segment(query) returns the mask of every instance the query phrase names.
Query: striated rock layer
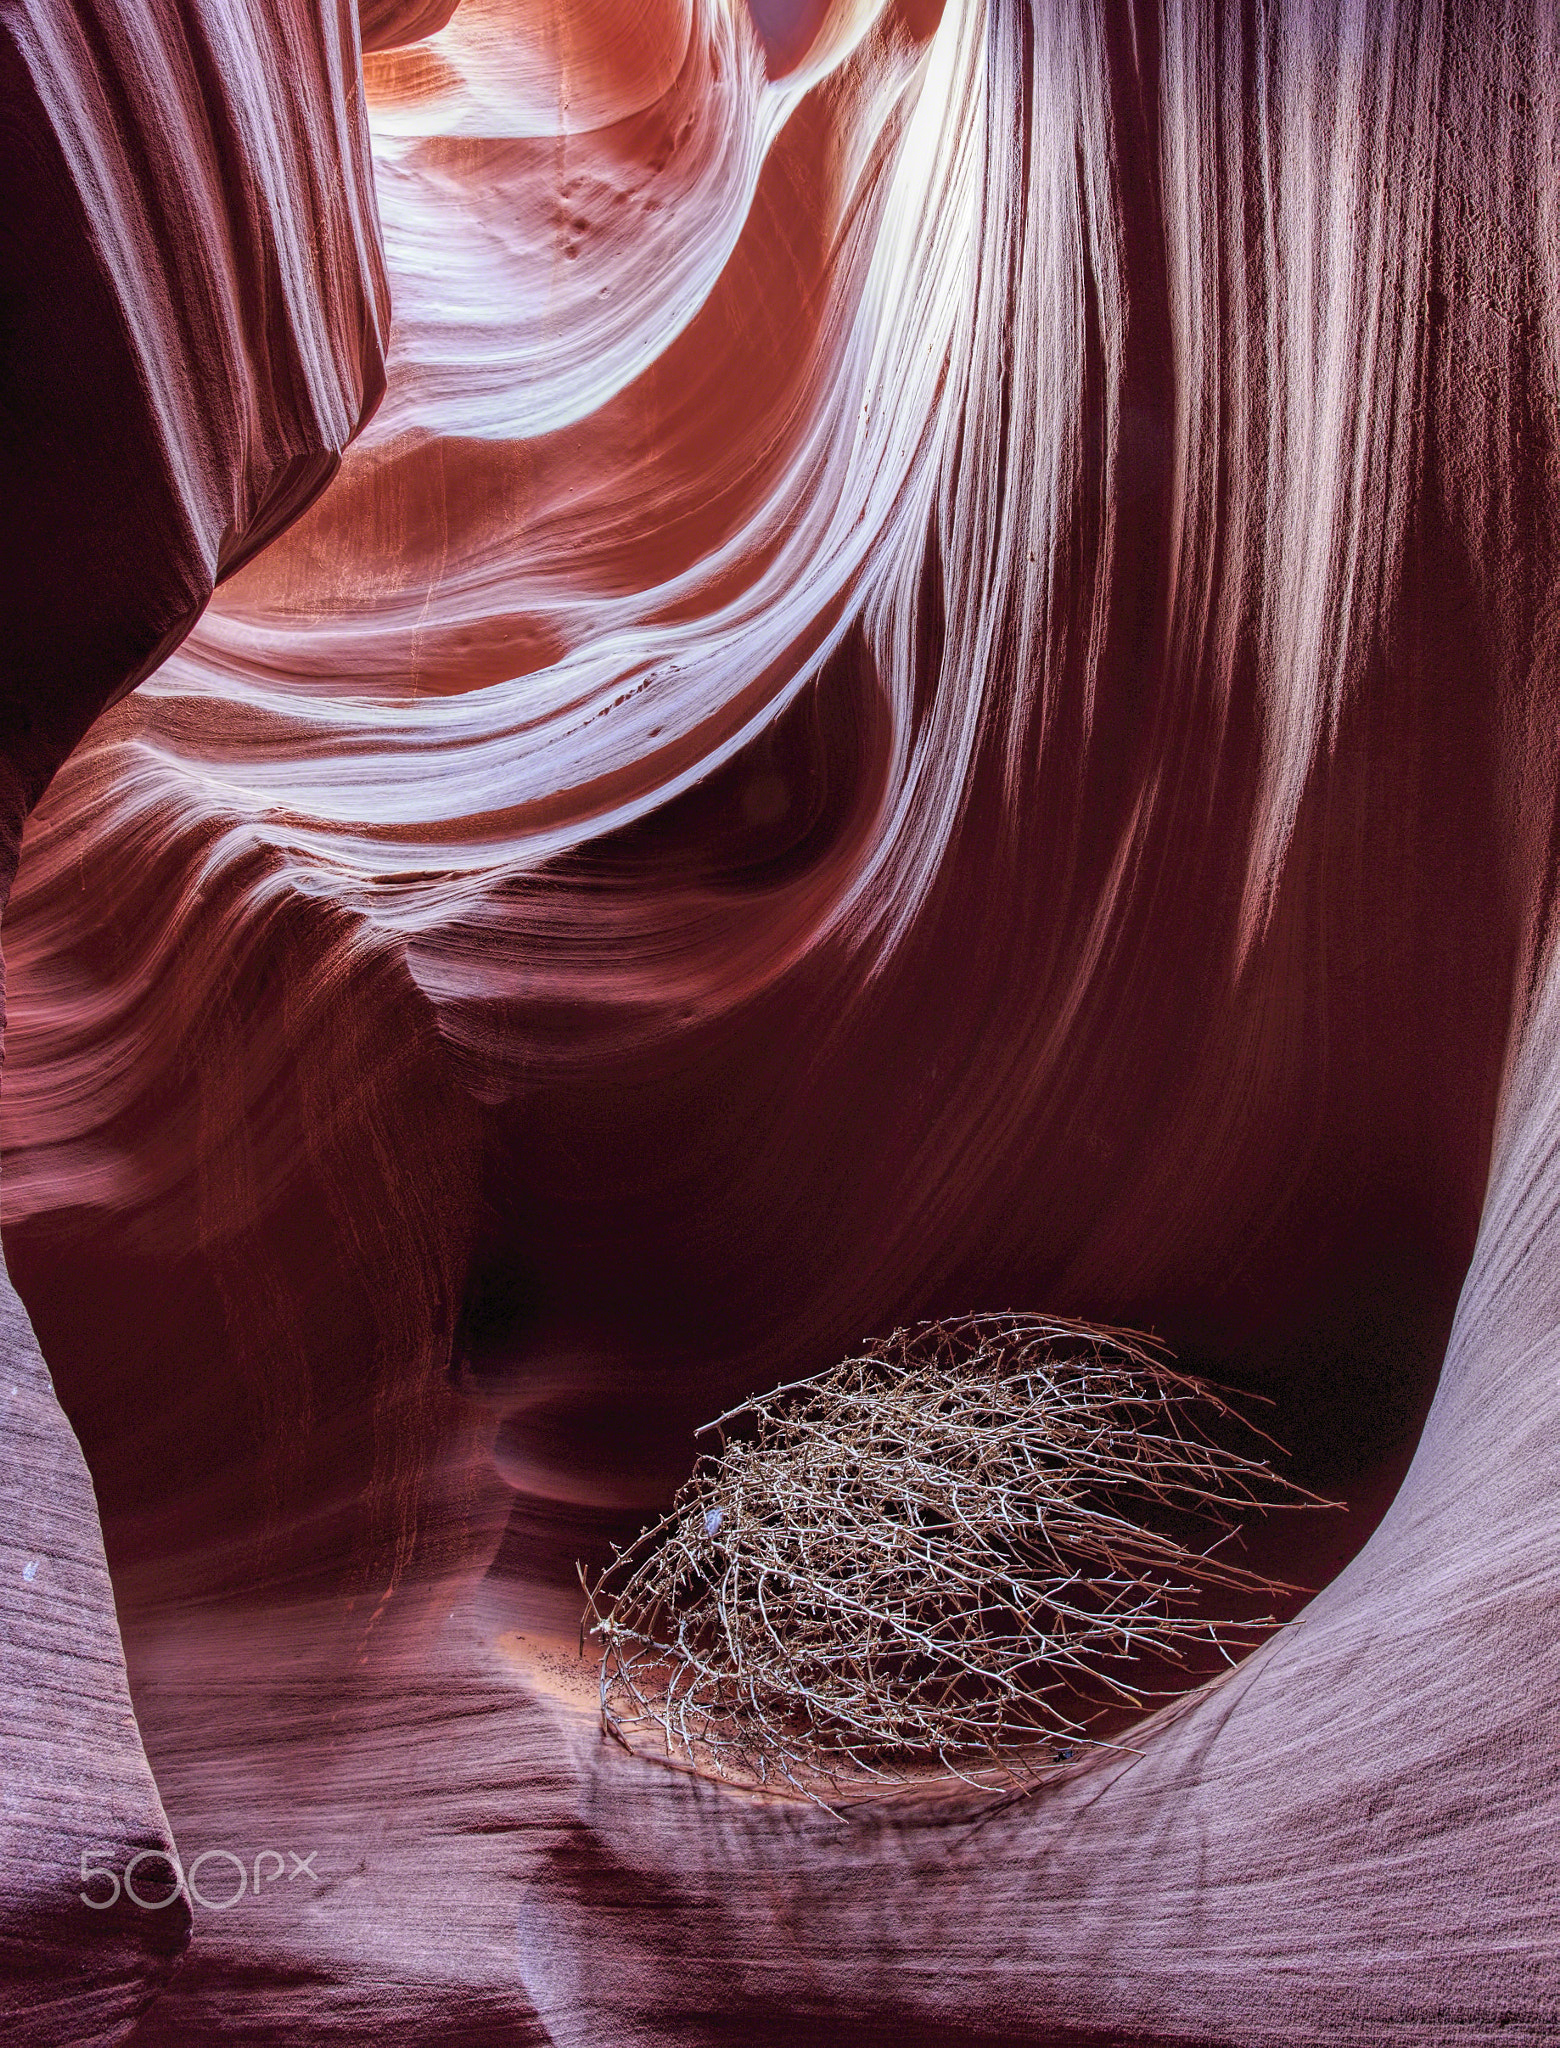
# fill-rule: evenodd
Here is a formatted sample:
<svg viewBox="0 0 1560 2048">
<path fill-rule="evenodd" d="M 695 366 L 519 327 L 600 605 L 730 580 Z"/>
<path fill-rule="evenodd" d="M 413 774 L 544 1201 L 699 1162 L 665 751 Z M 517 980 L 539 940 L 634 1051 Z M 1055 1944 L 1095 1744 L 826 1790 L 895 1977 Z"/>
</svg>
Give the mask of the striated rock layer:
<svg viewBox="0 0 1560 2048">
<path fill-rule="evenodd" d="M 1560 50 L 1541 4 L 1090 4 L 386 4 L 363 10 L 364 141 L 353 24 L 302 7 L 96 15 L 4 6 L 62 232 L 15 258 L 61 274 L 59 344 L 27 357 L 55 382 L 33 662 L 14 697 L 15 816 L 102 707 L 32 817 L 5 927 L 12 1000 L 4 1106 L 6 1251 L 96 1483 L 145 1757 L 138 1821 L 246 1873 L 210 1879 L 187 1956 L 133 2038 L 614 2042 L 1534 2042 L 1560 2033 L 1554 1678 L 1557 1183 L 1555 507 Z M 1146 1729 L 1141 1751 L 978 1814 L 964 1798 L 853 1824 L 707 1787 L 604 1748 L 556 1644 L 574 1625 L 573 1568 L 667 1497 L 706 1414 L 911 1316 L 1010 1304 L 1155 1327 L 1187 1361 L 1269 1396 L 1299 1473 L 1353 1510 L 1262 1554 L 1323 1591 L 1239 1671 Z M 122 2001 L 67 2038 L 106 2038 L 177 1943 L 134 1922 L 80 1936 Z M 383 321 L 367 148 L 395 321 L 383 405 L 306 511 L 374 394 Z M 121 1714 L 84 1752 L 131 1780 L 140 1764 Z M 92 365 L 79 422 L 65 408 L 71 360 Z"/>
<path fill-rule="evenodd" d="M 0 3 L 0 410 L 0 493 L 11 512 L 0 685 L 0 898 L 12 885 L 24 813 L 98 713 L 156 667 L 197 617 L 216 579 L 269 540 L 321 489 L 382 387 L 386 302 L 352 17 L 305 0 L 269 6 Z M 0 2001 L 7 2037 L 42 2042 L 122 2039 L 190 1936 L 188 1903 L 169 1896 L 164 1852 L 172 1842 L 132 1714 L 92 1484 L 10 1280 L 0 1274 L 0 1394 L 7 1420 L 0 1452 L 0 1773 Z M 91 1360 L 112 1359 L 135 1302 L 99 1284 Z M 148 1909 L 134 1908 L 119 1889 L 126 1865 Z"/>
</svg>

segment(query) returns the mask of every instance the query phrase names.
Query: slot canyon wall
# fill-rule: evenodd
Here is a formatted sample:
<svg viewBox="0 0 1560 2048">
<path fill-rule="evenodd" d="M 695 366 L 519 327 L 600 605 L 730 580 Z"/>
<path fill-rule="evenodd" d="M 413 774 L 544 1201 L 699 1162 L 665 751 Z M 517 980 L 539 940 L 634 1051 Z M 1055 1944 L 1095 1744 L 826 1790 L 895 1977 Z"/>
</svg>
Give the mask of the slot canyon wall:
<svg viewBox="0 0 1560 2048">
<path fill-rule="evenodd" d="M 0 2011 L 19 2042 L 1544 2044 L 1560 2036 L 1560 24 L 1543 0 L 1 0 L 0 409 L 13 514 L 0 691 L 5 1037 Z M 1185 1362 L 1272 1401 L 1298 1477 L 1347 1503 L 1263 1541 L 1316 1597 L 1221 1682 L 1148 1724 L 1140 1753 L 1072 1771 L 1014 1801 L 946 1796 L 843 1821 L 749 1799 L 604 1745 L 563 1650 L 595 1561 L 670 1495 L 693 1427 L 925 1314 L 1037 1307 L 1160 1332 Z M 176 1850 L 209 1897 L 169 1895 L 155 1852 Z"/>
</svg>

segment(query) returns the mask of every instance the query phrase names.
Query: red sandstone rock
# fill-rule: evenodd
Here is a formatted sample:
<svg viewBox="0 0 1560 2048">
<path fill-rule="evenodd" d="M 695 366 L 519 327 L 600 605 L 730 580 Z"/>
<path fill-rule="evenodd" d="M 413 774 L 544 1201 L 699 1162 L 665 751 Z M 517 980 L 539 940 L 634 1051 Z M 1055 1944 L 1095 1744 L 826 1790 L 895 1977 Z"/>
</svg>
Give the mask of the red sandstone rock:
<svg viewBox="0 0 1560 2048">
<path fill-rule="evenodd" d="M 272 538 L 323 485 L 381 386 L 384 297 L 353 38 L 334 8 L 7 3 L 0 6 L 0 130 L 4 135 L 0 245 L 4 364 L 0 494 L 12 512 L 0 688 L 0 887 L 10 888 L 24 811 L 95 716 L 154 667 L 192 623 L 218 575 Z M 168 1825 L 133 1719 L 92 1484 L 10 1282 L 0 1278 L 0 1507 L 0 2006 L 6 2038 L 34 2042 L 118 2041 L 163 1982 L 190 1932 L 188 1903 L 167 1898 Z M 109 1372 L 140 1305 L 99 1286 L 92 1354 Z"/>
<path fill-rule="evenodd" d="M 79 433 L 53 514 L 139 519 L 104 584 L 61 555 L 48 616 L 131 651 L 71 664 L 42 769 L 164 649 L 225 562 L 247 555 L 180 649 L 94 728 L 33 816 L 5 936 L 13 990 L 5 1105 L 7 1251 L 97 1484 L 144 1749 L 181 1854 L 240 1858 L 247 1892 L 228 1912 L 197 1906 L 190 1953 L 133 2038 L 609 2042 L 1549 2043 L 1560 2032 L 1554 1600 L 1556 991 L 1553 940 L 1557 49 L 1541 7 L 1129 6 L 764 7 L 557 8 L 470 0 L 426 43 L 417 9 L 374 9 L 364 73 L 395 326 L 385 403 L 326 493 L 262 554 L 223 532 L 269 537 L 321 480 L 372 393 L 373 244 L 351 176 L 324 177 L 323 89 L 267 46 L 211 76 L 277 138 L 258 217 L 200 182 L 226 148 L 110 153 L 137 205 L 186 178 L 240 247 L 299 251 L 238 348 L 196 334 L 195 236 L 154 265 L 171 411 L 104 356 L 88 409 L 148 449 L 146 511 L 88 489 Z M 1141 1760 L 1094 1765 L 1026 1802 L 838 1822 L 664 1773 L 607 1748 L 544 1645 L 573 1626 L 572 1567 L 665 1496 L 705 1415 L 907 1316 L 1010 1303 L 1156 1326 L 1190 1363 L 1270 1394 L 1305 1478 L 1348 1495 L 1354 1528 L 1272 1556 L 1325 1590 L 1238 1672 L 1143 1732 Z M 203 554 L 167 511 L 181 433 L 201 436 Z M 126 2014 L 161 1963 L 82 1942 Z M 139 300 L 63 245 L 60 270 L 108 309 Z M 337 401 L 299 405 L 301 364 L 330 361 Z M 268 319 L 314 338 L 280 374 Z M 85 1753 L 133 1775 L 129 1743 Z"/>
</svg>

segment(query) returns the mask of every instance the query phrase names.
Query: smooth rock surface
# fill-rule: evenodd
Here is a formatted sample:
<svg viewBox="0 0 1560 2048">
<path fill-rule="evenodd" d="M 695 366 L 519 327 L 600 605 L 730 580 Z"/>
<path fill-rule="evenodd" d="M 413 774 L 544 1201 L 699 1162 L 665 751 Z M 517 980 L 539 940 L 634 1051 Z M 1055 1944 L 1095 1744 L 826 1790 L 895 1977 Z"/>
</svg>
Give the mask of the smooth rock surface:
<svg viewBox="0 0 1560 2048">
<path fill-rule="evenodd" d="M 4 2 L 0 19 L 0 490 L 8 514 L 0 666 L 0 897 L 11 887 L 24 813 L 99 712 L 154 667 L 191 626 L 218 576 L 275 535 L 323 485 L 380 389 L 386 306 L 366 154 L 354 20 L 333 7 Z M 132 1710 L 93 1485 L 10 1279 L 0 1279 L 0 1883 L 0 2033 L 26 2043 L 120 2041 L 170 1973 L 190 1936 L 189 1904 L 169 1891 L 170 1833 Z M 90 1348 L 110 1376 L 140 1307 L 128 1296 L 105 1302 Z M 156 1402 L 155 1374 L 137 1401 Z"/>
<path fill-rule="evenodd" d="M 605 2043 L 1551 2043 L 1560 2033 L 1556 1677 L 1560 1033 L 1555 916 L 1559 50 L 1542 4 L 1067 4 L 580 7 L 468 0 L 421 42 L 419 9 L 373 8 L 363 74 L 394 327 L 384 403 L 313 508 L 235 570 L 178 651 L 96 724 L 33 814 L 5 935 L 13 992 L 4 1110 L 7 1251 L 97 1483 L 145 1750 L 182 1852 L 236 1856 L 250 1881 L 229 1910 L 197 1908 L 191 1952 L 135 2039 Z M 910 1316 L 1014 1305 L 1156 1327 L 1188 1363 L 1267 1395 L 1302 1477 L 1349 1500 L 1350 1514 L 1262 1540 L 1317 1597 L 1248 1663 L 1142 1731 L 1140 1758 L 1089 1765 L 1022 1802 L 889 1812 L 857 1822 L 726 1793 L 605 1747 L 561 1648 L 578 1617 L 572 1566 L 638 1525 L 691 1462 L 693 1423 Z M 287 304 L 325 304 L 351 269 L 327 263 Z"/>
<path fill-rule="evenodd" d="M 168 1976 L 190 1936 L 187 1902 L 171 1894 L 173 1842 L 132 1711 L 94 1493 L 81 1452 L 56 1400 L 32 1330 L 8 1278 L 0 1276 L 0 1396 L 4 1409 L 4 1451 L 0 1461 L 0 1724 L 5 1730 L 0 1836 L 0 1997 L 10 2037 L 38 2042 L 119 2041 Z M 146 1908 L 123 1895 L 126 1866 Z"/>
</svg>

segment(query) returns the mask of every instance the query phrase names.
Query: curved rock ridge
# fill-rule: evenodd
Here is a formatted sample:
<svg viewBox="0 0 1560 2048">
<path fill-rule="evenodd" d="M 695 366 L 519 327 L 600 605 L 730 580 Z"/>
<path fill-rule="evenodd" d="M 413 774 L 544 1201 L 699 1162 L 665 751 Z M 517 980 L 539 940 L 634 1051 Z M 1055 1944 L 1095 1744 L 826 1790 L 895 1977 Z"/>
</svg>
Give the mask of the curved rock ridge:
<svg viewBox="0 0 1560 2048">
<path fill-rule="evenodd" d="M 336 7 L 284 0 L 265 6 L 0 3 L 0 413 L 0 496 L 11 510 L 0 686 L 0 899 L 10 888 L 25 811 L 96 716 L 158 663 L 189 628 L 219 577 L 275 536 L 323 486 L 382 388 L 387 308 L 352 15 Z M 0 1274 L 0 1505 L 0 1778 L 0 2006 L 6 2038 L 35 2043 L 121 2040 L 168 1975 L 190 1935 L 188 1903 L 169 1894 L 164 1854 L 175 1846 L 133 1715 L 92 1482 L 8 1275 Z M 129 1304 L 106 1299 L 91 1348 L 111 1355 Z"/>
<path fill-rule="evenodd" d="M 313 508 L 228 577 L 193 633 L 72 755 L 33 817 L 5 934 L 13 988 L 4 1113 L 7 1250 L 97 1481 L 146 1747 L 180 1845 L 313 1851 L 328 1877 L 199 1921 L 191 1958 L 136 2036 L 673 2043 L 786 2041 L 1547 2042 L 1558 2032 L 1553 1773 L 1555 915 L 1556 27 L 1538 0 L 1223 8 L 1209 0 L 800 7 L 467 0 L 456 10 L 366 9 L 363 78 L 394 327 L 384 404 Z M 1263 1556 L 1323 1590 L 1263 1652 L 1143 1733 L 1142 1752 L 981 1815 L 932 1809 L 855 1823 L 745 1800 L 606 1750 L 536 1648 L 570 1627 L 573 1567 L 668 1496 L 704 1416 L 912 1317 L 1013 1304 L 1158 1329 L 1188 1364 L 1270 1395 L 1302 1479 L 1348 1498 L 1352 1524 Z"/>
<path fill-rule="evenodd" d="M 67 695 L 72 740 L 96 711 L 139 679 L 195 617 L 214 582 L 277 534 L 327 482 L 344 446 L 380 397 L 388 316 L 364 125 L 355 22 L 338 8 L 296 0 L 243 12 L 156 0 L 135 9 L 4 0 L 4 54 L 13 195 L 4 248 L 15 311 L 9 338 L 16 428 L 7 456 L 31 486 L 18 545 L 34 576 L 15 578 L 21 636 L 10 657 L 23 678 L 35 663 L 71 674 L 71 688 L 40 686 L 46 706 Z M 139 605 L 128 585 L 134 538 L 146 552 Z M 80 603 L 86 566 L 106 581 L 100 603 Z M 111 624 L 124 643 L 99 653 L 90 637 Z"/>
<path fill-rule="evenodd" d="M 190 1912 L 169 1890 L 174 1842 L 141 1742 L 131 1703 L 93 1488 L 80 1449 L 60 1409 L 27 1317 L 7 1276 L 0 1274 L 0 1393 L 7 1437 L 0 1467 L 0 1707 L 4 1714 L 5 1806 L 0 1835 L 5 1880 L 0 1895 L 0 2007 L 13 2038 L 49 2043 L 120 2039 L 169 1973 L 190 1935 Z M 125 1870 L 149 1909 L 138 1912 L 123 1896 Z"/>
</svg>

